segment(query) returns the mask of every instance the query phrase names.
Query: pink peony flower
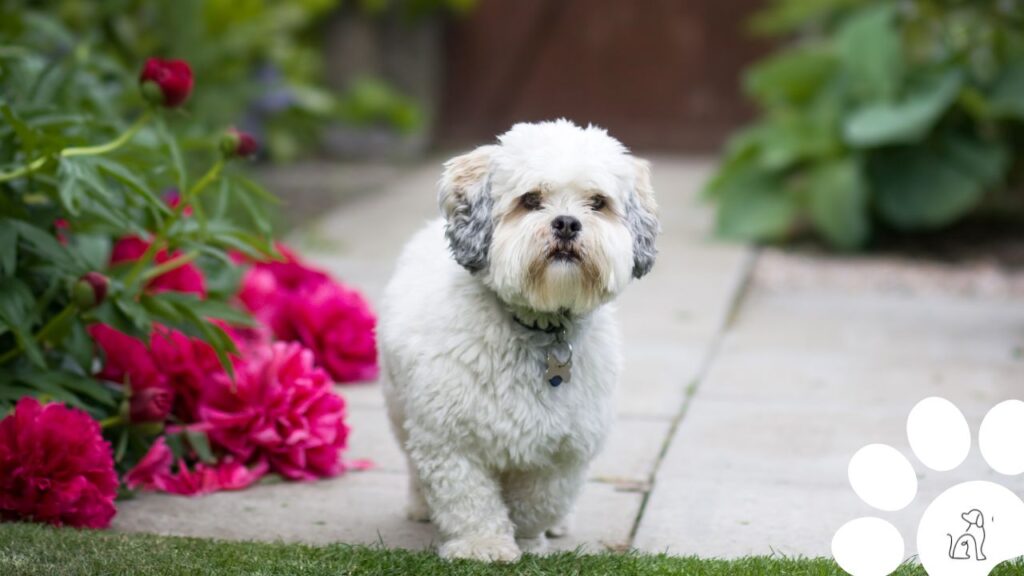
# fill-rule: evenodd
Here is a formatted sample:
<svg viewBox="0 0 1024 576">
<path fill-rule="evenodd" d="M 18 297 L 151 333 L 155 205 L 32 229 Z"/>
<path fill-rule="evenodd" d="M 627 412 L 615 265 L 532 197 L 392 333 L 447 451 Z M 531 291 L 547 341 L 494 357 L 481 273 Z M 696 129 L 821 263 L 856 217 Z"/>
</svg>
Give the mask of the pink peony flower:
<svg viewBox="0 0 1024 576">
<path fill-rule="evenodd" d="M 314 351 L 319 362 L 337 382 L 371 381 L 378 377 L 379 371 L 374 330 L 375 318 L 368 305 L 359 293 L 337 284 L 321 284 L 301 297 L 293 299 L 288 311 L 299 341 Z"/>
<path fill-rule="evenodd" d="M 131 386 L 131 418 L 132 422 L 163 421 L 172 410 L 178 417 L 187 422 L 195 421 L 199 396 L 203 388 L 216 376 L 225 374 L 214 349 L 206 342 L 161 325 L 154 325 L 148 348 L 143 342 L 104 324 L 96 324 L 89 327 L 90 336 L 104 350 L 105 362 L 97 377 Z"/>
<path fill-rule="evenodd" d="M 279 242 L 276 247 L 284 257 L 284 261 L 258 262 L 251 266 L 243 277 L 238 295 L 239 300 L 256 318 L 271 329 L 278 338 L 286 340 L 295 340 L 297 335 L 288 318 L 288 304 L 298 294 L 303 293 L 321 284 L 331 283 L 329 275 L 303 264 L 292 251 Z"/>
<path fill-rule="evenodd" d="M 103 440 L 98 423 L 82 411 L 57 404 L 41 405 L 35 398 L 25 397 L 18 402 L 13 412 L 0 422 L 0 520 L 26 520 L 79 527 L 103 528 L 108 526 L 116 511 L 114 504 L 118 483 L 109 444 Z"/>
<path fill-rule="evenodd" d="M 153 292 L 172 291 L 194 293 L 202 297 L 206 295 L 205 279 L 197 266 L 190 262 L 154 278 L 147 285 L 147 289 Z M 110 261 L 111 265 L 123 262 L 131 262 L 140 259 L 151 243 L 135 236 L 130 236 L 121 239 L 116 242 L 112 250 Z M 167 249 L 161 249 L 156 252 L 154 259 L 155 264 L 161 264 L 180 256 L 180 252 L 168 253 Z"/>
<path fill-rule="evenodd" d="M 104 379 L 130 387 L 130 418 L 132 422 L 164 421 L 172 408 L 175 397 L 174 390 L 169 383 L 165 372 L 158 366 L 144 343 L 105 324 L 95 324 L 88 327 L 88 331 L 91 337 L 104 352 L 104 364 L 97 376 Z"/>
<path fill-rule="evenodd" d="M 174 458 L 163 437 L 159 437 L 144 457 L 125 477 L 126 484 L 129 488 L 150 490 L 182 495 L 200 495 L 223 490 L 238 490 L 246 488 L 261 478 L 267 472 L 267 463 L 261 462 L 251 469 L 233 459 L 228 458 L 214 466 L 197 463 L 191 471 L 183 460 L 178 460 L 178 471 L 174 474 L 171 470 Z"/>
<path fill-rule="evenodd" d="M 277 247 L 285 257 L 284 262 L 262 262 L 254 264 L 243 277 L 238 297 L 245 307 L 281 340 L 297 340 L 313 351 L 319 364 L 338 382 L 374 380 L 379 373 L 374 332 L 376 318 L 366 302 L 359 293 L 331 280 L 327 274 L 307 266 L 282 244 Z"/>
<path fill-rule="evenodd" d="M 197 338 L 193 338 L 165 326 L 155 325 L 150 341 L 150 347 L 154 363 L 166 377 L 168 385 L 175 392 L 177 399 L 174 410 L 177 416 L 187 422 L 195 421 L 197 408 L 203 389 L 207 387 L 215 377 L 224 376 L 224 371 L 212 346 Z"/>
<path fill-rule="evenodd" d="M 346 444 L 348 429 L 344 421 L 345 407 L 344 400 L 332 392 L 330 379 L 325 372 L 315 367 L 312 353 L 295 343 L 277 342 L 269 347 L 252 350 L 246 363 L 240 366 L 234 384 L 225 375 L 215 380 L 216 384 L 206 389 L 201 399 L 199 415 L 207 430 L 212 445 L 222 448 L 242 461 L 266 461 L 271 469 L 290 479 L 306 480 L 337 475 L 345 469 L 340 455 Z"/>
</svg>

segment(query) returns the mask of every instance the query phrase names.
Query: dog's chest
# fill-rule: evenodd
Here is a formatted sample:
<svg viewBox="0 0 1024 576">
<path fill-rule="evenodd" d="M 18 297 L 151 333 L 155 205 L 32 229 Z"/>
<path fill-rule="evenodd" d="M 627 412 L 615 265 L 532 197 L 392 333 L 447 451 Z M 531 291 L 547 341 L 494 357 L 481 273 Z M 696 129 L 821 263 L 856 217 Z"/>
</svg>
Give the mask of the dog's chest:
<svg viewBox="0 0 1024 576">
<path fill-rule="evenodd" d="M 495 371 L 496 381 L 488 394 L 480 395 L 479 400 L 490 405 L 474 412 L 479 415 L 499 414 L 499 418 L 481 418 L 475 424 L 486 447 L 505 464 L 511 466 L 552 465 L 561 461 L 591 458 L 603 442 L 611 417 L 612 396 L 616 375 L 613 370 L 601 370 L 601 364 L 584 342 L 574 348 L 571 377 L 555 386 L 550 383 L 547 347 L 523 345 L 504 356 L 505 369 Z"/>
</svg>

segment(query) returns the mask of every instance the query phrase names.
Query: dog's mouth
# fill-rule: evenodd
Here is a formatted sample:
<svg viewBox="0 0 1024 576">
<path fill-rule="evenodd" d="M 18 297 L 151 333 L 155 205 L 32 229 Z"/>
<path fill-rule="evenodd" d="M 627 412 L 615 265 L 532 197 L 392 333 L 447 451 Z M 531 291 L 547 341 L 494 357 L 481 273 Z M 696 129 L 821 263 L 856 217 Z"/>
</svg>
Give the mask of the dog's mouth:
<svg viewBox="0 0 1024 576">
<path fill-rule="evenodd" d="M 579 263 L 581 259 L 581 256 L 578 250 L 572 245 L 559 243 L 552 247 L 552 248 L 548 253 L 548 259 L 554 262 L 575 263 Z"/>
</svg>

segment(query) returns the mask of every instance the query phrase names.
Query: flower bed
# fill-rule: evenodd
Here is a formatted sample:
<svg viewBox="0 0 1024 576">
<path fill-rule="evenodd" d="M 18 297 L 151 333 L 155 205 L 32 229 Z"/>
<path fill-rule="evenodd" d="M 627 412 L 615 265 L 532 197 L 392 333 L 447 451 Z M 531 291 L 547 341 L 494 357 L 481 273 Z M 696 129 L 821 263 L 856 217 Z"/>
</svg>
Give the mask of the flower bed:
<svg viewBox="0 0 1024 576">
<path fill-rule="evenodd" d="M 276 200 L 242 175 L 241 162 L 259 152 L 254 137 L 231 127 L 200 141 L 181 141 L 168 127 L 186 112 L 193 89 L 202 90 L 185 61 L 150 59 L 143 64 L 136 88 L 110 62 L 97 62 L 75 52 L 55 55 L 33 47 L 31 40 L 0 55 L 0 114 L 5 117 L 0 139 L 0 519 L 100 528 L 110 524 L 119 490 L 152 490 L 187 495 L 245 488 L 270 473 L 295 481 L 335 476 L 353 465 L 342 458 L 348 433 L 344 401 L 332 384 L 376 379 L 378 373 L 372 311 L 363 297 L 272 241 L 265 205 Z M 107 106 L 75 88 L 87 84 L 111 95 Z"/>
</svg>

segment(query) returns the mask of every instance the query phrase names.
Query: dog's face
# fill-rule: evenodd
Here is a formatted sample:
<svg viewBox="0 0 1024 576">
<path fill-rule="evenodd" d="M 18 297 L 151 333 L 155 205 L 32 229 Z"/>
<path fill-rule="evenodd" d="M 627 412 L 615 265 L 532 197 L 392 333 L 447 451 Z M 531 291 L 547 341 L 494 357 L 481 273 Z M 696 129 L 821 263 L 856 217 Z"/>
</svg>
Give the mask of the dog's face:
<svg viewBox="0 0 1024 576">
<path fill-rule="evenodd" d="M 631 157 L 625 148 L 599 128 L 581 128 L 563 120 L 536 124 L 519 124 L 500 137 L 497 145 L 484 146 L 447 162 L 440 186 L 440 203 L 447 220 L 446 233 L 454 259 L 479 277 L 507 303 L 540 312 L 586 313 L 617 296 L 632 277 L 640 278 L 653 267 L 658 222 L 647 162 Z"/>
</svg>

